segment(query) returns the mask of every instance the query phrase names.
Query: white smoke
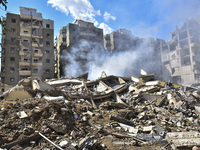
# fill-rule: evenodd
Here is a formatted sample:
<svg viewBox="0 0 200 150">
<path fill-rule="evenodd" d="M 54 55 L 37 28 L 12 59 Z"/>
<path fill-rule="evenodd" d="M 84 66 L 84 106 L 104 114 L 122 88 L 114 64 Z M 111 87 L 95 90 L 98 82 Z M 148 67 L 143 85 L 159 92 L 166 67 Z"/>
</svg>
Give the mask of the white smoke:
<svg viewBox="0 0 200 150">
<path fill-rule="evenodd" d="M 149 41 L 147 40 L 142 41 L 139 45 L 137 45 L 132 49 L 122 51 L 112 54 L 109 52 L 103 49 L 103 45 L 93 44 L 86 42 L 88 41 L 82 40 L 77 46 L 72 48 L 70 54 L 66 54 L 65 59 L 70 62 L 67 66 L 65 72 L 66 70 L 66 76 L 71 76 L 75 77 L 85 73 L 88 72 L 89 74 L 89 79 L 95 79 L 101 76 L 102 71 L 105 71 L 107 75 L 127 76 L 134 75 L 139 75 L 140 68 L 141 69 L 143 69 L 147 71 L 147 72 L 153 69 L 149 67 L 148 60 L 150 60 L 152 56 L 155 48 L 149 45 Z"/>
</svg>

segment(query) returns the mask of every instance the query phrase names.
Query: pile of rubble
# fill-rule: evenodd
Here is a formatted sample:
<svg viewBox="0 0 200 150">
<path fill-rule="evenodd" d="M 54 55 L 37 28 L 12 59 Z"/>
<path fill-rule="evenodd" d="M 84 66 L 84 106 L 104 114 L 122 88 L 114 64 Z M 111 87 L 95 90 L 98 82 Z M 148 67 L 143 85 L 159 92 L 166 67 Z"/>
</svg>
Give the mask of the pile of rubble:
<svg viewBox="0 0 200 150">
<path fill-rule="evenodd" d="M 20 81 L 17 85 L 5 92 L 1 95 L 0 110 L 0 149 L 11 149 L 16 150 L 27 149 L 43 149 L 48 150 L 52 149 L 69 150 L 112 149 L 110 150 L 121 149 L 147 149 L 151 148 L 158 149 L 179 149 L 183 148 L 196 149 L 200 146 L 200 130 L 199 126 L 200 102 L 200 92 L 196 89 L 172 84 L 154 80 L 154 75 L 144 73 L 139 77 L 132 76 L 129 78 L 114 76 L 107 76 L 104 72 L 101 77 L 94 81 L 87 80 L 87 73 L 77 78 L 69 78 L 57 80 L 51 80 L 44 82 L 38 79 L 27 78 Z"/>
</svg>

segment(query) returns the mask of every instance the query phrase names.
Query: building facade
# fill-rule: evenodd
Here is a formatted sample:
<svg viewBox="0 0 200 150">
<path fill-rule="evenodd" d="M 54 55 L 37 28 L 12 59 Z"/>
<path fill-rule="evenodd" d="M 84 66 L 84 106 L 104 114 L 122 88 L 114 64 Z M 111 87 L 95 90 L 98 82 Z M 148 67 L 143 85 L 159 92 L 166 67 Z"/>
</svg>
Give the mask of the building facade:
<svg viewBox="0 0 200 150">
<path fill-rule="evenodd" d="M 35 9 L 30 8 L 20 7 L 20 14 L 15 14 L 7 13 L 6 17 L 4 20 L 4 26 L 2 30 L 3 35 L 2 36 L 2 48 L 1 57 L 2 55 L 1 64 L 1 78 L 2 82 L 8 84 L 13 85 L 17 83 L 22 79 L 30 76 L 39 78 L 43 80 L 54 77 L 54 38 L 53 40 L 54 34 L 54 21 L 47 19 L 43 19 L 42 14 Z"/>
<path fill-rule="evenodd" d="M 200 81 L 200 28 L 200 19 L 190 19 L 185 21 L 180 29 L 179 30 L 177 26 L 175 31 L 171 33 L 171 40 L 167 42 L 162 42 L 161 45 L 162 57 L 163 73 L 163 77 L 165 81 L 170 81 L 174 83 L 188 84 L 192 84 L 199 83 Z"/>
<path fill-rule="evenodd" d="M 118 29 L 109 34 L 106 34 L 104 37 L 104 46 L 105 50 L 108 50 L 112 52 L 116 52 L 128 50 L 133 49 L 131 48 L 136 47 L 136 43 L 138 42 L 139 38 L 133 36 L 131 31 L 123 28 L 124 29 Z"/>
<path fill-rule="evenodd" d="M 68 68 L 68 67 L 73 60 L 69 60 L 73 57 L 73 58 L 79 66 L 80 72 L 83 72 L 87 70 L 87 68 L 86 64 L 88 60 L 87 61 L 87 56 L 88 52 L 93 50 L 97 48 L 98 47 L 102 49 L 103 47 L 103 29 L 98 28 L 94 26 L 94 23 L 89 22 L 81 20 L 76 20 L 74 23 L 70 23 L 66 26 L 62 27 L 59 34 L 56 39 L 57 40 L 56 45 L 56 47 L 58 55 L 57 61 L 58 71 L 58 77 L 60 77 L 68 75 L 67 72 L 73 71 Z"/>
</svg>

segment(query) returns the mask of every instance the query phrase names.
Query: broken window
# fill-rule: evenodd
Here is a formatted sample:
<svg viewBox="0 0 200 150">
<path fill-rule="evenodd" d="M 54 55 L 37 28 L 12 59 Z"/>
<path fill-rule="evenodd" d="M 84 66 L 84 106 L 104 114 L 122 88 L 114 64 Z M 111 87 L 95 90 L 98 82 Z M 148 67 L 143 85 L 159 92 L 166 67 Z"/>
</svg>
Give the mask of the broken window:
<svg viewBox="0 0 200 150">
<path fill-rule="evenodd" d="M 11 40 L 12 44 L 13 43 L 15 42 L 15 38 L 12 37 Z"/>
<path fill-rule="evenodd" d="M 46 41 L 46 46 L 50 46 L 50 42 L 48 41 Z"/>
<path fill-rule="evenodd" d="M 45 72 L 46 74 L 50 74 L 50 69 L 46 69 Z"/>
<path fill-rule="evenodd" d="M 50 33 L 47 33 L 46 36 L 48 38 L 50 38 Z"/>
<path fill-rule="evenodd" d="M 14 78 L 12 76 L 10 79 L 10 82 L 14 82 Z"/>
<path fill-rule="evenodd" d="M 11 47 L 10 49 L 11 53 L 14 53 L 15 52 L 15 48 Z"/>
<path fill-rule="evenodd" d="M 15 61 L 15 57 L 10 57 L 10 61 Z"/>
<path fill-rule="evenodd" d="M 12 23 L 16 23 L 16 19 L 13 19 L 12 17 L 11 21 Z"/>
<path fill-rule="evenodd" d="M 46 28 L 50 28 L 50 24 L 46 24 Z"/>
<path fill-rule="evenodd" d="M 15 71 L 15 68 L 14 67 L 10 67 L 10 71 Z"/>
<path fill-rule="evenodd" d="M 11 28 L 11 32 L 16 32 L 16 29 L 15 28 Z"/>
</svg>

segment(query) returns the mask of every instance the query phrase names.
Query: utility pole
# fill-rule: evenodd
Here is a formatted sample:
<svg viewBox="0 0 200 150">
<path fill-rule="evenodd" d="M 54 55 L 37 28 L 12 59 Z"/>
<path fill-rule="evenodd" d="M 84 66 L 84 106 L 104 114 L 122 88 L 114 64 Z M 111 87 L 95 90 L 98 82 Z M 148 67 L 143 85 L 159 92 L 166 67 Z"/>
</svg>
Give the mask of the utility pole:
<svg viewBox="0 0 200 150">
<path fill-rule="evenodd" d="M 30 45 L 31 43 L 30 52 L 31 50 L 30 57 L 30 65 L 31 77 L 33 77 L 32 72 L 32 53 L 33 55 L 32 48 L 32 27 L 33 29 L 32 24 L 32 11 L 30 12 L 31 14 L 31 36 Z"/>
</svg>

